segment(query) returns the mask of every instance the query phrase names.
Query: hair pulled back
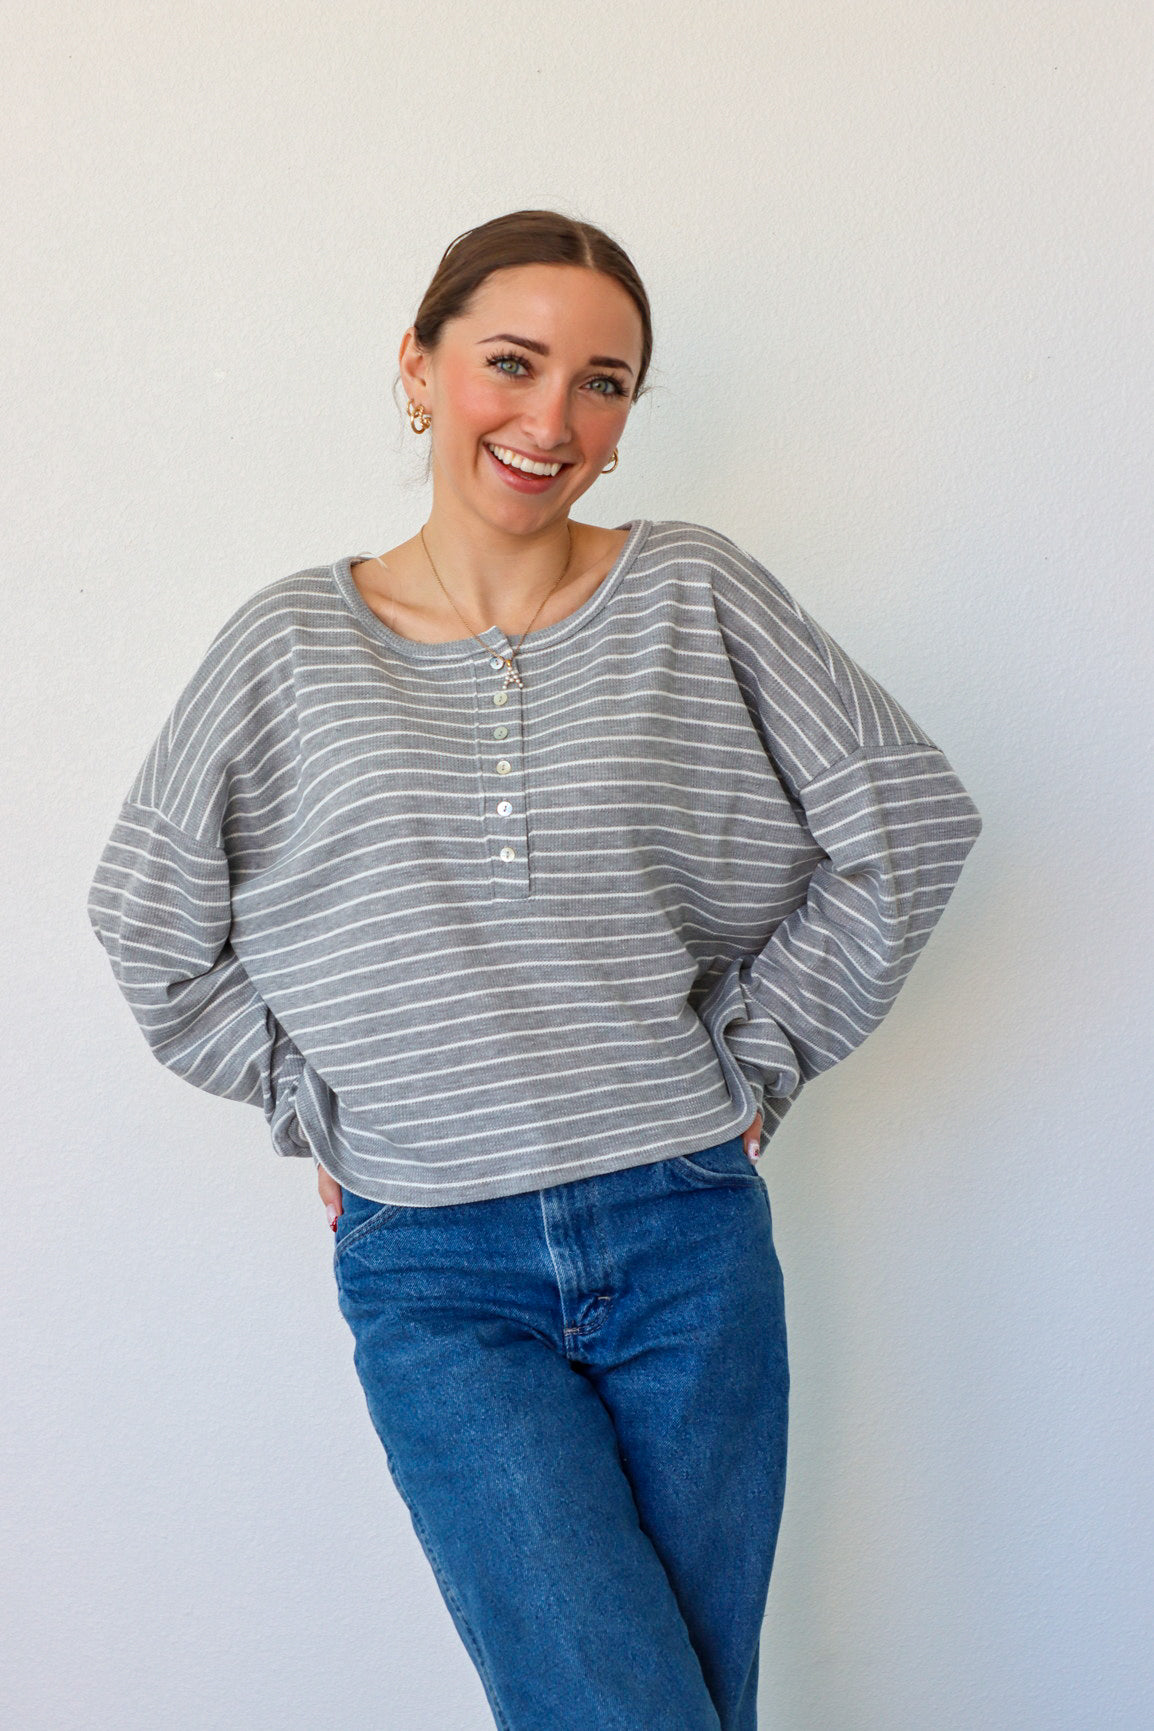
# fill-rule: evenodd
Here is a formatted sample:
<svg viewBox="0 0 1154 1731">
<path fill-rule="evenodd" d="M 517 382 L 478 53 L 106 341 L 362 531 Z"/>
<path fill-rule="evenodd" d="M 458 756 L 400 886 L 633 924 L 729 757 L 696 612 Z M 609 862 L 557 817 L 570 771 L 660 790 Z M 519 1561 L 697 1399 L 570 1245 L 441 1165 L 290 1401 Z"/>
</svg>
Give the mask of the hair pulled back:
<svg viewBox="0 0 1154 1731">
<path fill-rule="evenodd" d="M 472 298 L 485 280 L 497 270 L 532 264 L 574 265 L 592 269 L 612 278 L 629 294 L 637 308 L 642 324 L 642 352 L 631 400 L 638 398 L 649 366 L 653 341 L 649 300 L 638 273 L 624 249 L 600 228 L 552 211 L 527 209 L 500 216 L 463 233 L 447 246 L 419 306 L 413 327 L 419 346 L 429 354 L 435 349 L 445 323 L 466 313 Z"/>
</svg>

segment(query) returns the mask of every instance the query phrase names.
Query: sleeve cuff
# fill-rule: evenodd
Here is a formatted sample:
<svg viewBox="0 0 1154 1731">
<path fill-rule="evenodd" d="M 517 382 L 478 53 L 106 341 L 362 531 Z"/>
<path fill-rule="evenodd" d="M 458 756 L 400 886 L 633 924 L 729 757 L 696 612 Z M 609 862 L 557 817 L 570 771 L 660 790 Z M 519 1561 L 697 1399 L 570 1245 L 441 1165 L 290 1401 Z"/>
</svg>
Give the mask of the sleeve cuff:
<svg viewBox="0 0 1154 1731">
<path fill-rule="evenodd" d="M 802 1081 L 797 1054 L 775 1018 L 753 995 L 746 978 L 746 963 L 739 959 L 732 963 L 704 1001 L 698 1013 L 723 1061 L 728 1058 L 740 1071 L 759 1109 L 766 1095 L 788 1098 L 798 1090 Z"/>
</svg>

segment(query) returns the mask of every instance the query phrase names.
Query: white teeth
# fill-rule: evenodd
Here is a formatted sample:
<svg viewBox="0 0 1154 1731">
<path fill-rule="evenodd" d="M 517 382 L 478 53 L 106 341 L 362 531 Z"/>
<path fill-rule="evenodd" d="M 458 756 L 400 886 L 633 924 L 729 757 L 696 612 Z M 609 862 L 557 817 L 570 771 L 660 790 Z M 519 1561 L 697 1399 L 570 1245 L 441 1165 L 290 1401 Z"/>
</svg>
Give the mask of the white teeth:
<svg viewBox="0 0 1154 1731">
<path fill-rule="evenodd" d="M 536 462 L 521 456 L 508 449 L 490 444 L 488 448 L 505 464 L 529 473 L 541 476 L 555 476 L 563 465 L 559 463 L 549 464 Z"/>
</svg>

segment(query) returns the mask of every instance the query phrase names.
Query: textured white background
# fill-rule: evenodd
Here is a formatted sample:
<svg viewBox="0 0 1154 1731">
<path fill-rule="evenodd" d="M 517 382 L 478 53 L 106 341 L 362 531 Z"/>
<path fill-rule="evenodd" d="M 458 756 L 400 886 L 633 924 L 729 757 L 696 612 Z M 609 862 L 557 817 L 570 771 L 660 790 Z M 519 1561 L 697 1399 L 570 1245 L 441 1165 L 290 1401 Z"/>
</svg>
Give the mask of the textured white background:
<svg viewBox="0 0 1154 1731">
<path fill-rule="evenodd" d="M 155 1066 L 119 998 L 82 910 L 91 869 L 139 760 L 212 635 L 240 599 L 284 572 L 407 537 L 424 517 L 417 453 L 390 397 L 397 342 L 444 244 L 465 227 L 522 204 L 553 204 L 608 225 L 632 251 L 656 305 L 656 388 L 629 426 L 619 468 L 578 510 L 601 522 L 668 515 L 714 524 L 758 555 L 935 736 L 974 795 L 987 825 L 953 903 L 890 1018 L 865 1049 L 811 1088 L 765 1159 L 788 1292 L 795 1394 L 787 1509 L 763 1642 L 762 1723 L 779 1731 L 1144 1731 L 1149 1725 L 1151 1058 L 1150 488 L 1140 459 L 1150 400 L 1149 8 L 1094 0 L 916 0 L 448 5 L 442 0 L 88 5 L 46 0 L 9 22 L 0 105 L 6 197 L 3 562 L 6 843 L 4 1096 L 5 1495 L 3 1721 L 15 1731 L 481 1731 L 491 1718 L 368 1424 L 331 1285 L 329 1238 L 306 1163 L 274 1160 L 257 1113 L 200 1095 Z"/>
</svg>

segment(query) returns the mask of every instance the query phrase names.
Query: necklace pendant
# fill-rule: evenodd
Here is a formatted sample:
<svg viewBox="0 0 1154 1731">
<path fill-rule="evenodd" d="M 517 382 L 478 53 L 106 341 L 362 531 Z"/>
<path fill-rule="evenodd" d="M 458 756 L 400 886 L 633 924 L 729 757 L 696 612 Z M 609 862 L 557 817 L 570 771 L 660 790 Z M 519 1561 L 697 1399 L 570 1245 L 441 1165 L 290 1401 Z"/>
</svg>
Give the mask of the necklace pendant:
<svg viewBox="0 0 1154 1731">
<path fill-rule="evenodd" d="M 507 661 L 505 677 L 503 682 L 502 689 L 507 689 L 511 686 L 523 689 L 523 682 L 518 671 L 511 661 Z"/>
</svg>

